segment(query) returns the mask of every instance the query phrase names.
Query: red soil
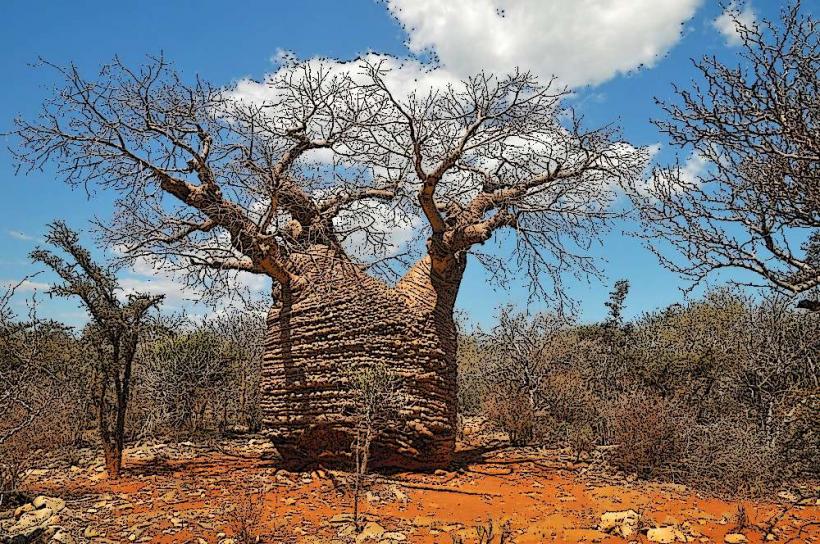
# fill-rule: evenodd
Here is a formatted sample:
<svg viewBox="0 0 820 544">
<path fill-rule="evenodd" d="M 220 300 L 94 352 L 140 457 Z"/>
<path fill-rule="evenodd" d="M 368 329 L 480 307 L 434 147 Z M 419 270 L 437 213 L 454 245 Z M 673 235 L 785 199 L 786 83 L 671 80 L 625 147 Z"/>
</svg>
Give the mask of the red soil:
<svg viewBox="0 0 820 544">
<path fill-rule="evenodd" d="M 723 542 L 725 533 L 738 529 L 752 542 L 762 542 L 771 519 L 785 511 L 775 524 L 774 542 L 820 542 L 820 508 L 815 504 L 797 506 L 768 501 L 714 499 L 677 485 L 629 481 L 597 474 L 584 464 L 575 465 L 557 452 L 539 452 L 529 449 L 504 449 L 493 452 L 460 451 L 461 469 L 424 475 L 404 473 L 383 477 L 369 485 L 369 496 L 362 501 L 363 512 L 387 531 L 401 532 L 409 543 L 452 543 L 451 534 L 461 535 L 465 544 L 477 542 L 475 527 L 491 520 L 497 528 L 507 521 L 516 543 L 565 542 L 624 543 L 628 540 L 595 529 L 603 512 L 632 509 L 642 513 L 644 527 L 677 525 L 695 542 Z M 321 471 L 303 474 L 282 472 L 270 461 L 205 449 L 169 455 L 158 447 L 129 450 L 122 479 L 110 482 L 98 468 L 39 471 L 27 481 L 30 491 L 64 497 L 69 508 L 65 523 L 79 537 L 89 527 L 100 534 L 92 542 L 183 542 L 216 543 L 238 530 L 228 509 L 245 506 L 261 493 L 261 523 L 257 530 L 265 542 L 353 542 L 350 525 L 339 521 L 339 515 L 352 512 L 352 495 L 344 489 L 345 474 Z M 742 506 L 748 518 L 744 528 L 736 528 L 738 507 Z M 631 537 L 637 542 L 647 542 L 645 533 Z"/>
</svg>

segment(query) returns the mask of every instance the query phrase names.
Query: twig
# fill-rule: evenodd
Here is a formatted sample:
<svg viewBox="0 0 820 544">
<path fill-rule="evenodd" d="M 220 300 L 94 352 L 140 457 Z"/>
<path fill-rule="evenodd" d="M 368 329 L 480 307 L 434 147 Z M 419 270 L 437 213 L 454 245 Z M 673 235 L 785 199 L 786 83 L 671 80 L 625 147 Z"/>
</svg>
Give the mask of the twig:
<svg viewBox="0 0 820 544">
<path fill-rule="evenodd" d="M 476 496 L 483 496 L 500 497 L 501 495 L 497 493 L 487 492 L 477 492 L 453 488 L 423 484 L 419 484 L 386 478 L 378 478 L 378 481 L 396 484 L 407 488 L 431 491 L 452 493 Z"/>
</svg>

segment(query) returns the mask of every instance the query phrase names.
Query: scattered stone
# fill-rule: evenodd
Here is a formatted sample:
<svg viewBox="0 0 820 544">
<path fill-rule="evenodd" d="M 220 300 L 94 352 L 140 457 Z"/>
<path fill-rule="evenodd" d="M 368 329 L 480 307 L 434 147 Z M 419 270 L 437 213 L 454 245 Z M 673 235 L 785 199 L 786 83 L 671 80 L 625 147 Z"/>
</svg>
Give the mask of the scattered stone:
<svg viewBox="0 0 820 544">
<path fill-rule="evenodd" d="M 65 501 L 59 498 L 53 497 L 47 497 L 42 495 L 37 497 L 33 500 L 31 504 L 37 509 L 44 508 L 49 508 L 55 513 L 62 511 L 65 507 Z"/>
<path fill-rule="evenodd" d="M 341 527 L 337 533 L 338 537 L 348 540 L 353 537 L 354 537 L 356 532 L 356 528 L 354 524 L 350 523 Z"/>
<path fill-rule="evenodd" d="M 60 544 L 75 544 L 75 540 L 68 532 L 63 529 L 59 529 L 52 537 L 52 541 Z"/>
<path fill-rule="evenodd" d="M 98 530 L 90 526 L 87 526 L 84 530 L 82 535 L 86 538 L 91 538 L 98 537 L 100 534 Z"/>
<path fill-rule="evenodd" d="M 385 544 L 395 542 L 403 542 L 407 540 L 406 535 L 400 532 L 386 532 L 381 535 L 381 539 L 380 544 L 385 543 Z"/>
<path fill-rule="evenodd" d="M 35 509 L 32 503 L 27 503 L 22 505 L 15 509 L 14 513 L 14 517 L 19 519 L 23 514 L 30 511 Z"/>
<path fill-rule="evenodd" d="M 730 533 L 725 535 L 724 540 L 725 544 L 743 544 L 747 542 L 746 536 L 740 533 Z"/>
<path fill-rule="evenodd" d="M 352 522 L 352 514 L 343 513 L 341 514 L 337 514 L 330 518 L 329 523 L 336 525 L 337 524 L 346 524 Z"/>
<path fill-rule="evenodd" d="M 24 530 L 18 532 L 12 533 L 14 535 L 7 541 L 11 544 L 28 544 L 40 540 L 44 535 L 45 529 L 39 525 L 34 527 L 30 527 Z"/>
<path fill-rule="evenodd" d="M 632 509 L 623 511 L 607 512 L 601 516 L 601 521 L 598 526 L 598 529 L 607 533 L 628 538 L 637 532 L 638 527 L 640 520 L 640 514 Z"/>
<path fill-rule="evenodd" d="M 647 538 L 650 542 L 654 542 L 662 544 L 670 544 L 678 541 L 683 542 L 687 542 L 686 536 L 677 528 L 673 526 L 666 526 L 668 527 L 650 528 L 647 532 Z"/>
<path fill-rule="evenodd" d="M 780 498 L 789 502 L 796 502 L 798 501 L 798 497 L 794 494 L 788 491 L 781 491 L 776 495 Z"/>
<path fill-rule="evenodd" d="M 418 516 L 414 518 L 412 524 L 417 527 L 428 527 L 433 525 L 435 521 L 434 517 L 426 516 Z"/>
<path fill-rule="evenodd" d="M 367 540 L 377 540 L 385 533 L 385 529 L 382 526 L 375 522 L 368 522 L 364 527 L 360 533 L 356 536 L 356 540 L 357 544 L 363 542 Z"/>
<path fill-rule="evenodd" d="M 38 510 L 34 510 L 24 513 L 19 519 L 16 524 L 10 528 L 10 533 L 20 533 L 33 527 L 47 525 L 48 520 L 52 517 L 53 513 L 50 508 L 43 508 Z"/>
<path fill-rule="evenodd" d="M 366 501 L 372 504 L 373 503 L 377 503 L 381 500 L 379 496 L 369 491 L 367 491 L 365 495 L 365 497 Z"/>
<path fill-rule="evenodd" d="M 27 544 L 35 542 L 44 542 L 60 534 L 60 538 L 70 538 L 59 526 L 61 519 L 56 513 L 65 509 L 65 503 L 62 499 L 43 496 L 38 496 L 30 503 L 26 503 L 3 517 L 4 522 L 0 524 L 0 543 Z M 73 544 L 73 540 L 65 540 L 69 544 Z M 56 540 L 57 543 L 63 540 Z"/>
<path fill-rule="evenodd" d="M 407 502 L 408 498 L 407 494 L 403 491 L 397 486 L 393 485 L 392 487 L 391 485 L 391 490 L 394 495 L 398 501 L 403 502 Z"/>
<path fill-rule="evenodd" d="M 669 483 L 663 483 L 658 486 L 663 490 L 671 492 L 680 493 L 682 494 L 687 492 L 688 488 L 683 484 Z"/>
<path fill-rule="evenodd" d="M 176 493 L 172 490 L 167 492 L 161 496 L 161 500 L 167 503 L 170 503 L 175 501 L 176 497 Z"/>
</svg>

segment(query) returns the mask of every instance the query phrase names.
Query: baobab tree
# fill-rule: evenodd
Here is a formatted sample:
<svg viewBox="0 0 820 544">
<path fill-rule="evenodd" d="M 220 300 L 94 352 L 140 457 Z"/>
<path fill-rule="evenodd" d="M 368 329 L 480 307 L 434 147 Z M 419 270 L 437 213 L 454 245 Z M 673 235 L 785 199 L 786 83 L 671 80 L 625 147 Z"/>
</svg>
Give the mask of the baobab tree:
<svg viewBox="0 0 820 544">
<path fill-rule="evenodd" d="M 700 80 L 687 89 L 676 89 L 679 99 L 660 103 L 667 116 L 655 122 L 673 144 L 698 156 L 706 168 L 696 176 L 677 166 L 656 169 L 651 184 L 633 187 L 633 199 L 643 221 L 643 235 L 665 266 L 697 285 L 718 270 L 730 269 L 750 271 L 748 284 L 761 283 L 784 293 L 803 297 L 798 306 L 820 311 L 820 302 L 810 296 L 820 284 L 820 96 L 817 83 L 820 70 L 820 24 L 809 14 L 802 13 L 800 2 L 793 2 L 783 10 L 779 22 L 746 23 L 734 12 L 741 48 L 742 66 L 730 66 L 711 56 L 696 62 Z"/>
<path fill-rule="evenodd" d="M 500 277 L 506 265 L 523 271 L 536 295 L 564 297 L 559 282 L 565 273 L 592 274 L 596 268 L 587 251 L 616 214 L 611 205 L 615 184 L 640 175 L 648 153 L 626 144 L 612 126 L 588 131 L 563 103 L 565 91 L 519 71 L 503 78 L 485 74 L 439 86 L 407 91 L 394 60 L 372 56 L 347 64 L 316 60 L 288 63 L 249 96 L 238 88 L 220 89 L 199 80 L 189 84 L 160 57 L 135 70 L 115 59 L 94 78 L 85 78 L 75 66 L 55 67 L 64 84 L 36 120 L 17 120 L 17 156 L 24 167 L 37 169 L 53 162 L 69 184 L 96 184 L 119 194 L 113 219 L 100 226 L 104 237 L 131 259 L 146 258 L 215 294 L 234 287 L 237 273 L 261 274 L 272 279 L 272 303 L 263 366 L 261 405 L 264 425 L 285 460 L 303 464 L 335 461 L 349 453 L 355 409 L 345 371 L 382 363 L 400 376 L 411 406 L 371 445 L 371 466 L 432 467 L 448 464 L 453 451 L 456 422 L 456 330 L 452 311 L 470 254 Z M 417 261 L 403 268 L 396 263 L 390 235 L 397 228 L 414 230 L 425 243 Z M 516 242 L 508 256 L 478 250 L 495 235 Z"/>
</svg>

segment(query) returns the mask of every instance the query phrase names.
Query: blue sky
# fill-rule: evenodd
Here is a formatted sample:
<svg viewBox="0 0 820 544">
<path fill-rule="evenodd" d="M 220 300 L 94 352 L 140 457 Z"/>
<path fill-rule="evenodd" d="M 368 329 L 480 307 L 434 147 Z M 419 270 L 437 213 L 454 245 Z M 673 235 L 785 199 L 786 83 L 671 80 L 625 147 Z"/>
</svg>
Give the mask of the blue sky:
<svg viewBox="0 0 820 544">
<path fill-rule="evenodd" d="M 275 68 L 271 59 L 281 50 L 288 50 L 303 58 L 322 56 L 347 60 L 370 51 L 403 57 L 420 54 L 420 46 L 431 40 L 445 68 L 482 62 L 469 57 L 475 32 L 487 30 L 452 24 L 452 30 L 425 26 L 427 0 L 394 0 L 393 4 L 404 4 L 403 21 L 414 28 L 409 35 L 385 4 L 370 0 L 309 0 L 302 2 L 252 1 L 231 4 L 209 0 L 119 2 L 82 0 L 55 2 L 48 0 L 6 0 L 0 4 L 0 72 L 0 133 L 8 129 L 16 115 L 32 116 L 48 93 L 51 74 L 30 67 L 40 56 L 58 64 L 73 61 L 89 73 L 116 54 L 128 62 L 139 63 L 145 54 L 162 52 L 188 76 L 197 74 L 215 84 L 227 86 L 243 78 L 260 79 Z M 674 8 L 690 6 L 694 16 L 675 23 L 680 28 L 680 39 L 654 38 L 662 53 L 651 67 L 613 74 L 638 54 L 626 42 L 646 27 L 650 33 L 654 20 L 630 21 L 631 13 L 622 13 L 621 29 L 592 29 L 590 36 L 602 36 L 605 55 L 596 54 L 586 73 L 576 65 L 578 81 L 592 80 L 594 85 L 578 87 L 574 103 L 591 125 L 619 122 L 627 139 L 638 146 L 665 142 L 648 120 L 660 115 L 652 97 L 669 97 L 673 81 L 684 86 L 694 73 L 689 59 L 711 53 L 731 62 L 738 52 L 712 23 L 722 13 L 719 4 L 711 0 L 663 0 Z M 50 172 L 16 176 L 4 141 L 0 153 L 0 283 L 11 282 L 37 270 L 26 258 L 51 220 L 62 218 L 75 228 L 85 229 L 93 216 L 108 217 L 111 211 L 111 195 L 72 191 Z M 636 240 L 622 234 L 635 226 L 622 221 L 594 251 L 607 278 L 606 282 L 569 282 L 570 295 L 579 301 L 583 320 L 599 320 L 605 313 L 604 301 L 614 280 L 626 277 L 632 285 L 627 312 L 628 317 L 682 300 L 680 279 L 661 268 L 654 256 Z M 520 284 L 509 291 L 493 291 L 479 267 L 470 266 L 457 305 L 476 321 L 487 323 L 497 306 L 509 302 L 525 307 L 526 291 Z M 514 39 L 499 61 L 525 65 L 545 59 L 539 69 L 549 69 L 549 50 L 560 47 L 583 49 L 591 38 L 573 45 L 558 34 L 543 52 L 521 49 L 519 63 Z M 52 316 L 73 323 L 81 323 L 83 315 L 73 302 L 46 302 L 43 309 Z M 781 2 L 757 0 L 750 5 L 756 16 L 774 16 Z M 565 0 L 543 0 L 538 9 L 560 4 L 573 5 Z M 658 160 L 671 160 L 675 152 L 663 146 Z M 479 40 L 474 47 L 499 47 Z M 50 276 L 40 275 L 33 282 L 48 282 Z M 164 282 L 131 274 L 140 281 Z M 580 13 L 576 20 L 583 21 L 593 14 Z M 512 0 L 498 0 L 498 6 L 516 3 Z M 557 59 L 554 65 L 573 72 Z M 489 0 L 458 0 L 486 4 Z M 579 1 L 576 6 L 596 3 Z M 632 0 L 617 0 L 628 5 Z"/>
</svg>

